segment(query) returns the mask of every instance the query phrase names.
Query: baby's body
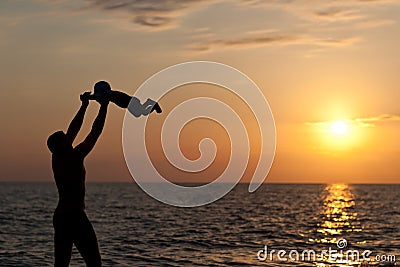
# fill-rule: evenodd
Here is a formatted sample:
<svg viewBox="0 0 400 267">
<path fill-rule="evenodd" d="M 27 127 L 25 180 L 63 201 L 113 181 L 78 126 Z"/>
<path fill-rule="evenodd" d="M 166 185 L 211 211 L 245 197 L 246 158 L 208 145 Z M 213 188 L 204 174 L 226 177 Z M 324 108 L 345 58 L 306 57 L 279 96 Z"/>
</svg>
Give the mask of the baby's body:
<svg viewBox="0 0 400 267">
<path fill-rule="evenodd" d="M 122 108 L 128 108 L 131 114 L 136 117 L 140 117 L 142 115 L 146 116 L 152 112 L 152 111 L 156 110 L 157 113 L 161 113 L 162 111 L 160 107 L 156 101 L 149 99 L 143 104 L 141 104 L 139 99 L 122 92 L 113 90 L 109 90 L 101 93 L 107 97 L 108 97 L 110 101 L 114 103 L 118 106 Z M 96 90 L 95 93 L 90 99 L 95 99 L 100 96 L 96 94 Z"/>
</svg>

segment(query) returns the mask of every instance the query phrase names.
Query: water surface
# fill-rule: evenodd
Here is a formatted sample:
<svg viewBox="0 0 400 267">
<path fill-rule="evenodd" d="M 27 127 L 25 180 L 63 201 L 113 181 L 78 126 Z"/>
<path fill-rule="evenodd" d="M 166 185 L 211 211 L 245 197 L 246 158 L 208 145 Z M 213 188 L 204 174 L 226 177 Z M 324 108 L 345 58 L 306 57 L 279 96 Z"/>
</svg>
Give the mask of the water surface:
<svg viewBox="0 0 400 267">
<path fill-rule="evenodd" d="M 291 251 L 315 250 L 317 252 L 330 248 L 337 249 L 337 242 L 344 239 L 348 242 L 343 253 L 347 250 L 372 251 L 372 256 L 381 255 L 394 255 L 400 263 L 400 185 L 354 185 L 336 184 L 332 185 L 266 184 L 254 193 L 249 194 L 244 184 L 238 186 L 224 198 L 210 205 L 196 208 L 178 208 L 163 204 L 147 196 L 133 183 L 119 184 L 113 183 L 94 184 L 88 183 L 87 188 L 86 206 L 87 213 L 94 226 L 99 240 L 104 266 L 301 266 L 395 266 L 393 262 L 332 259 L 323 257 L 310 261 L 297 260 L 288 262 L 280 261 L 275 254 L 272 260 L 259 261 L 256 254 L 267 245 L 269 249 Z M 0 266 L 51 266 L 53 262 L 53 241 L 52 214 L 57 202 L 56 187 L 51 183 L 0 183 Z M 71 266 L 84 266 L 82 259 L 74 247 Z"/>
</svg>

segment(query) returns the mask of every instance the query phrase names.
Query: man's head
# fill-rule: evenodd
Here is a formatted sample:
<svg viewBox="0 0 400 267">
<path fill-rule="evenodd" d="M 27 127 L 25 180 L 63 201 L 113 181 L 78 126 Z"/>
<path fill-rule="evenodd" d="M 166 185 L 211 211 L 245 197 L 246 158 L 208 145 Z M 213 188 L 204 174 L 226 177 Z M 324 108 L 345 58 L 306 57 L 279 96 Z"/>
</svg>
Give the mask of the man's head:
<svg viewBox="0 0 400 267">
<path fill-rule="evenodd" d="M 109 83 L 105 81 L 98 81 L 94 86 L 94 95 L 99 97 L 104 96 L 111 93 L 111 87 Z"/>
<path fill-rule="evenodd" d="M 63 131 L 58 131 L 49 136 L 49 137 L 47 140 L 47 145 L 49 149 L 52 153 L 57 153 L 67 151 L 70 147 L 71 149 L 71 145 L 68 143 L 66 135 Z"/>
</svg>

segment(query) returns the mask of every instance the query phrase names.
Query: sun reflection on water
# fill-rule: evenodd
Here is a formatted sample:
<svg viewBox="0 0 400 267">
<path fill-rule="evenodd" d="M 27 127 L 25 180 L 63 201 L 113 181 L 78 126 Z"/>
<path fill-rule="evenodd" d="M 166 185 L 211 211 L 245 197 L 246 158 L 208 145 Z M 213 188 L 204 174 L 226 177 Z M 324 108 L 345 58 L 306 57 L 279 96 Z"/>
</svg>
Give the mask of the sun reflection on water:
<svg viewBox="0 0 400 267">
<path fill-rule="evenodd" d="M 336 243 L 341 236 L 350 232 L 361 232 L 362 230 L 358 221 L 357 220 L 357 213 L 355 209 L 355 202 L 354 197 L 350 190 L 349 186 L 345 184 L 332 184 L 325 187 L 326 196 L 324 202 L 324 208 L 322 211 L 322 215 L 324 216 L 324 220 L 319 226 L 317 231 L 322 234 L 325 238 L 315 241 L 323 243 Z"/>
<path fill-rule="evenodd" d="M 331 248 L 338 249 L 336 245 L 339 240 L 343 238 L 347 239 L 351 235 L 358 232 L 362 232 L 362 228 L 360 223 L 357 218 L 356 205 L 355 200 L 350 188 L 347 184 L 332 184 L 327 185 L 323 193 L 323 207 L 320 214 L 320 221 L 317 225 L 317 233 L 316 238 L 310 238 L 309 241 L 316 243 L 332 244 Z M 326 258 L 321 261 L 314 263 L 318 266 L 352 266 L 360 263 L 359 262 L 351 261 L 336 260 L 332 261 Z M 357 244 L 360 244 L 364 241 L 358 240 Z"/>
</svg>

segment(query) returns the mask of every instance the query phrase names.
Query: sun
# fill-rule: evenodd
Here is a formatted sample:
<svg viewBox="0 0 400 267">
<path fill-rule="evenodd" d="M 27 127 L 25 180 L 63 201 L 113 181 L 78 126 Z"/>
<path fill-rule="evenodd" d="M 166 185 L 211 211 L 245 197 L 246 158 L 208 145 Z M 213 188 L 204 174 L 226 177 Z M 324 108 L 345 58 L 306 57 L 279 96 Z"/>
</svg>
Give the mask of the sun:
<svg viewBox="0 0 400 267">
<path fill-rule="evenodd" d="M 346 152 L 353 153 L 356 149 L 361 149 L 362 144 L 364 144 L 366 136 L 365 130 L 357 124 L 356 120 L 344 118 L 330 120 L 317 122 L 313 124 L 315 128 L 315 134 L 313 138 L 317 141 L 313 145 L 317 152 L 336 157 L 341 153 L 345 153 L 339 155 L 345 156 Z"/>
<path fill-rule="evenodd" d="M 348 124 L 347 124 L 343 121 L 342 120 L 338 120 L 338 121 L 333 122 L 331 126 L 331 130 L 334 134 L 339 135 L 343 135 L 347 133 L 348 131 Z"/>
</svg>

